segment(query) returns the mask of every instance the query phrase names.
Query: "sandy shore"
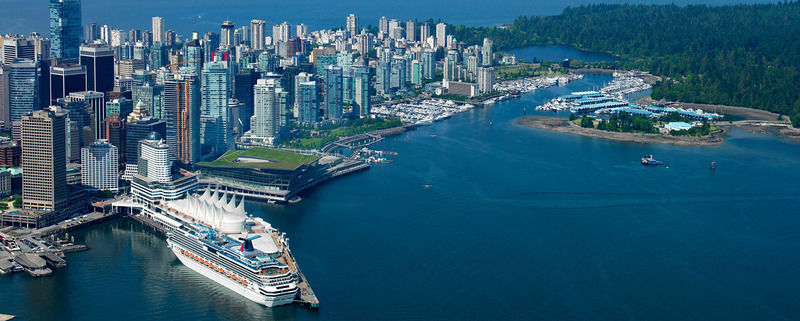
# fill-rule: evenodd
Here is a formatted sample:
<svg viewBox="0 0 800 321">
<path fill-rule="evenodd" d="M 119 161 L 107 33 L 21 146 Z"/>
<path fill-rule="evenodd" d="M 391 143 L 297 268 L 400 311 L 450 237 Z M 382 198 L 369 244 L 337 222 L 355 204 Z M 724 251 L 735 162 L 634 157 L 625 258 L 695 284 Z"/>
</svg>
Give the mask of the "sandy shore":
<svg viewBox="0 0 800 321">
<path fill-rule="evenodd" d="M 594 129 L 583 128 L 573 123 L 566 118 L 535 116 L 523 116 L 515 120 L 516 124 L 532 128 L 542 129 L 557 132 L 574 134 L 589 137 L 593 137 L 614 140 L 650 144 L 667 144 L 689 146 L 707 146 L 721 144 L 724 140 L 722 133 L 717 133 L 704 137 L 669 136 L 657 134 L 646 134 L 632 133 L 612 132 Z"/>
</svg>

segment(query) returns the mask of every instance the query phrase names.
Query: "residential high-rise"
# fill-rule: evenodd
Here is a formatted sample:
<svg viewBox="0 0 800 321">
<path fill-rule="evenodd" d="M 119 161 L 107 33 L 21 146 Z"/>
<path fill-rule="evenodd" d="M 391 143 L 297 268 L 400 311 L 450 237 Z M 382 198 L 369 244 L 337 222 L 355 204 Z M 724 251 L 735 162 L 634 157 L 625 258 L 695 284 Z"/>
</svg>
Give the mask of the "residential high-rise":
<svg viewBox="0 0 800 321">
<path fill-rule="evenodd" d="M 296 36 L 301 38 L 305 37 L 308 32 L 308 29 L 306 25 L 302 24 L 298 24 L 296 27 Z"/>
<path fill-rule="evenodd" d="M 118 148 L 102 138 L 85 147 L 81 148 L 81 182 L 84 187 L 93 190 L 106 190 L 115 191 L 119 189 L 118 172 Z"/>
<path fill-rule="evenodd" d="M 379 61 L 376 67 L 376 77 L 375 86 L 378 94 L 386 94 L 391 92 L 391 63 L 383 61 Z"/>
<path fill-rule="evenodd" d="M 382 16 L 379 20 L 379 38 L 381 35 L 385 35 L 389 33 L 389 20 L 384 16 Z"/>
<path fill-rule="evenodd" d="M 343 76 L 341 67 L 333 65 L 330 65 L 325 68 L 324 77 L 324 84 L 325 88 L 324 97 L 324 110 L 325 118 L 329 120 L 338 120 L 342 118 L 343 98 Z"/>
<path fill-rule="evenodd" d="M 227 62 L 221 61 L 207 63 L 203 69 L 201 76 L 201 141 L 204 150 L 214 155 L 218 155 L 223 153 L 234 146 L 232 131 L 232 123 L 227 117 L 227 103 L 231 90 L 229 86 Z"/>
<path fill-rule="evenodd" d="M 291 25 L 287 22 L 283 22 L 283 23 L 273 26 L 273 45 L 279 42 L 287 42 L 291 35 L 291 29 L 290 31 Z"/>
<path fill-rule="evenodd" d="M 77 59 L 79 55 L 79 47 L 82 43 L 82 33 L 81 0 L 50 0 L 49 12 L 50 16 L 51 54 L 51 58 L 72 58 Z"/>
<path fill-rule="evenodd" d="M 150 70 L 156 70 L 168 64 L 168 48 L 164 47 L 161 42 L 155 42 L 150 49 Z"/>
<path fill-rule="evenodd" d="M 166 141 L 170 149 L 170 157 L 184 164 L 195 164 L 200 156 L 200 92 L 197 78 L 192 74 L 182 74 L 178 73 L 174 79 L 166 80 L 164 87 L 164 106 L 166 117 L 167 134 Z"/>
<path fill-rule="evenodd" d="M 96 40 L 100 39 L 100 28 L 98 24 L 93 22 L 85 25 L 84 34 L 84 41 L 87 43 L 91 43 Z"/>
<path fill-rule="evenodd" d="M 9 85 L 9 113 L 11 122 L 20 121 L 22 116 L 39 108 L 39 88 L 40 70 L 37 65 L 32 60 L 22 59 L 16 59 L 10 64 L 8 81 Z"/>
<path fill-rule="evenodd" d="M 422 69 L 420 61 L 415 59 L 416 60 L 412 60 L 411 65 L 411 83 L 415 85 L 416 86 L 421 86 L 422 84 L 423 77 L 422 76 Z"/>
<path fill-rule="evenodd" d="M 185 43 L 184 50 L 184 59 L 185 63 L 182 65 L 189 68 L 196 74 L 200 74 L 203 62 L 202 56 L 203 54 L 203 50 L 199 40 L 192 40 Z"/>
<path fill-rule="evenodd" d="M 260 79 L 254 87 L 254 114 L 251 118 L 251 129 L 248 136 L 264 139 L 271 143 L 274 138 L 279 136 L 281 129 L 281 117 L 285 117 L 285 112 L 288 107 L 288 93 L 283 90 L 279 80 L 274 78 Z"/>
<path fill-rule="evenodd" d="M 494 79 L 493 68 L 491 67 L 479 67 L 478 70 L 478 79 L 479 91 L 483 94 L 492 92 L 493 88 L 493 83 Z"/>
<path fill-rule="evenodd" d="M 314 123 L 319 120 L 318 115 L 319 106 L 318 102 L 317 85 L 315 81 L 305 81 L 297 84 L 296 89 L 297 93 L 296 97 L 298 109 L 298 122 L 303 123 Z"/>
<path fill-rule="evenodd" d="M 369 115 L 371 111 L 371 102 L 370 95 L 371 87 L 369 67 L 363 66 L 355 67 L 354 76 L 354 85 L 355 89 L 354 96 L 354 108 L 353 112 L 354 116 L 365 117 Z"/>
<path fill-rule="evenodd" d="M 407 41 L 413 42 L 417 41 L 416 36 L 416 22 L 413 20 L 408 20 L 406 23 L 406 33 L 405 37 Z"/>
<path fill-rule="evenodd" d="M 235 27 L 232 21 L 224 21 L 221 26 L 220 41 L 220 46 L 233 47 L 234 45 L 234 31 Z"/>
<path fill-rule="evenodd" d="M 493 54 L 492 48 L 493 44 L 492 40 L 488 38 L 484 38 L 483 41 L 483 45 L 481 49 L 482 58 L 481 59 L 482 66 L 488 67 L 492 66 Z"/>
<path fill-rule="evenodd" d="M 346 19 L 346 31 L 348 32 L 350 37 L 355 37 L 358 33 L 359 24 L 358 22 L 358 18 L 355 14 L 350 14 Z"/>
<path fill-rule="evenodd" d="M 426 23 L 421 23 L 420 28 L 419 41 L 424 45 L 427 40 L 430 36 L 431 35 L 430 24 Z"/>
<path fill-rule="evenodd" d="M 263 20 L 252 19 L 251 22 L 251 39 L 250 37 L 251 48 L 254 50 L 264 50 L 265 30 L 265 26 L 266 22 Z"/>
<path fill-rule="evenodd" d="M 101 44 L 92 44 L 80 46 L 80 64 L 86 67 L 86 76 L 87 90 L 102 92 L 109 92 L 113 90 L 114 82 L 114 52 L 111 47 Z"/>
<path fill-rule="evenodd" d="M 439 23 L 437 24 L 436 25 L 436 46 L 439 47 L 446 47 L 447 45 L 447 41 L 446 24 L 444 23 Z"/>
<path fill-rule="evenodd" d="M 31 114 L 23 116 L 21 126 L 23 181 L 23 208 L 42 210 L 59 210 L 67 207 L 69 199 L 68 189 L 66 181 L 66 167 L 65 114 L 62 112 L 46 110 L 37 110 Z"/>
<path fill-rule="evenodd" d="M 434 77 L 435 73 L 436 64 L 433 50 L 427 49 L 422 52 L 422 60 L 421 58 L 423 78 L 427 79 L 431 79 Z"/>
<path fill-rule="evenodd" d="M 71 101 L 79 101 L 85 103 L 85 108 L 92 118 L 91 127 L 94 134 L 93 139 L 99 139 L 103 137 L 102 132 L 102 125 L 106 115 L 105 95 L 103 93 L 94 91 L 86 91 L 82 92 L 73 92 L 69 94 L 67 99 Z"/>
<path fill-rule="evenodd" d="M 164 38 L 164 18 L 160 17 L 152 17 L 152 40 L 153 44 L 158 43 L 163 43 L 164 41 L 163 36 Z"/>
<path fill-rule="evenodd" d="M 151 132 L 146 138 L 139 143 L 139 159 L 137 163 L 138 170 L 138 174 L 155 180 L 161 183 L 169 183 L 171 179 L 170 170 L 171 170 L 170 147 L 157 132 Z"/>
</svg>

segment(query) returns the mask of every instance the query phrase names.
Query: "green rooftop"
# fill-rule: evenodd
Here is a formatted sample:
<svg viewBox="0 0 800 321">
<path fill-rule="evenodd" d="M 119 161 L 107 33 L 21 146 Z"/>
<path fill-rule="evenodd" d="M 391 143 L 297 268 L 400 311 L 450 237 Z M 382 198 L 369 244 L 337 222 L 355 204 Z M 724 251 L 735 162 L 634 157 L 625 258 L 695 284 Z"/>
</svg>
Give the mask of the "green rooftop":
<svg viewBox="0 0 800 321">
<path fill-rule="evenodd" d="M 266 168 L 274 168 L 293 169 L 303 164 L 307 164 L 317 160 L 319 156 L 301 154 L 274 149 L 259 147 L 255 147 L 247 150 L 230 150 L 215 160 L 210 162 L 200 162 L 199 165 L 206 166 L 229 167 Z"/>
</svg>

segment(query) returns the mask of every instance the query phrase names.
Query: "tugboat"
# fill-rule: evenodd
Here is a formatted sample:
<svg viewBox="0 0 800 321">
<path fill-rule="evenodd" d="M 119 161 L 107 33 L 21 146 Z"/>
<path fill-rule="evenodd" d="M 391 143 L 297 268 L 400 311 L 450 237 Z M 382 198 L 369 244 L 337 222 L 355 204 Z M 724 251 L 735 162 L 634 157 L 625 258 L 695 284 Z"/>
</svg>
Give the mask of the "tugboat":
<svg viewBox="0 0 800 321">
<path fill-rule="evenodd" d="M 652 166 L 663 165 L 665 164 L 661 161 L 655 160 L 653 157 L 653 155 L 644 155 L 641 160 L 641 164 L 647 166 Z"/>
</svg>

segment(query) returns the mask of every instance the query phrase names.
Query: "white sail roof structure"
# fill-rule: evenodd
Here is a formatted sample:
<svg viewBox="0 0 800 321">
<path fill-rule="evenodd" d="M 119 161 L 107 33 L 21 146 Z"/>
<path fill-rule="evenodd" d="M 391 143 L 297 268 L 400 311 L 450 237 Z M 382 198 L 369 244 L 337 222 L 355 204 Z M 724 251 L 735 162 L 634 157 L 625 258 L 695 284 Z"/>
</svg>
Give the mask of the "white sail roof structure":
<svg viewBox="0 0 800 321">
<path fill-rule="evenodd" d="M 244 224 L 247 216 L 244 207 L 244 196 L 237 207 L 235 195 L 232 195 L 228 201 L 227 191 L 221 195 L 216 189 L 212 194 L 207 188 L 200 197 L 188 195 L 183 199 L 175 201 L 169 202 L 169 206 L 194 218 L 198 221 L 207 224 L 224 233 L 229 234 L 242 233 L 244 229 Z"/>
</svg>

